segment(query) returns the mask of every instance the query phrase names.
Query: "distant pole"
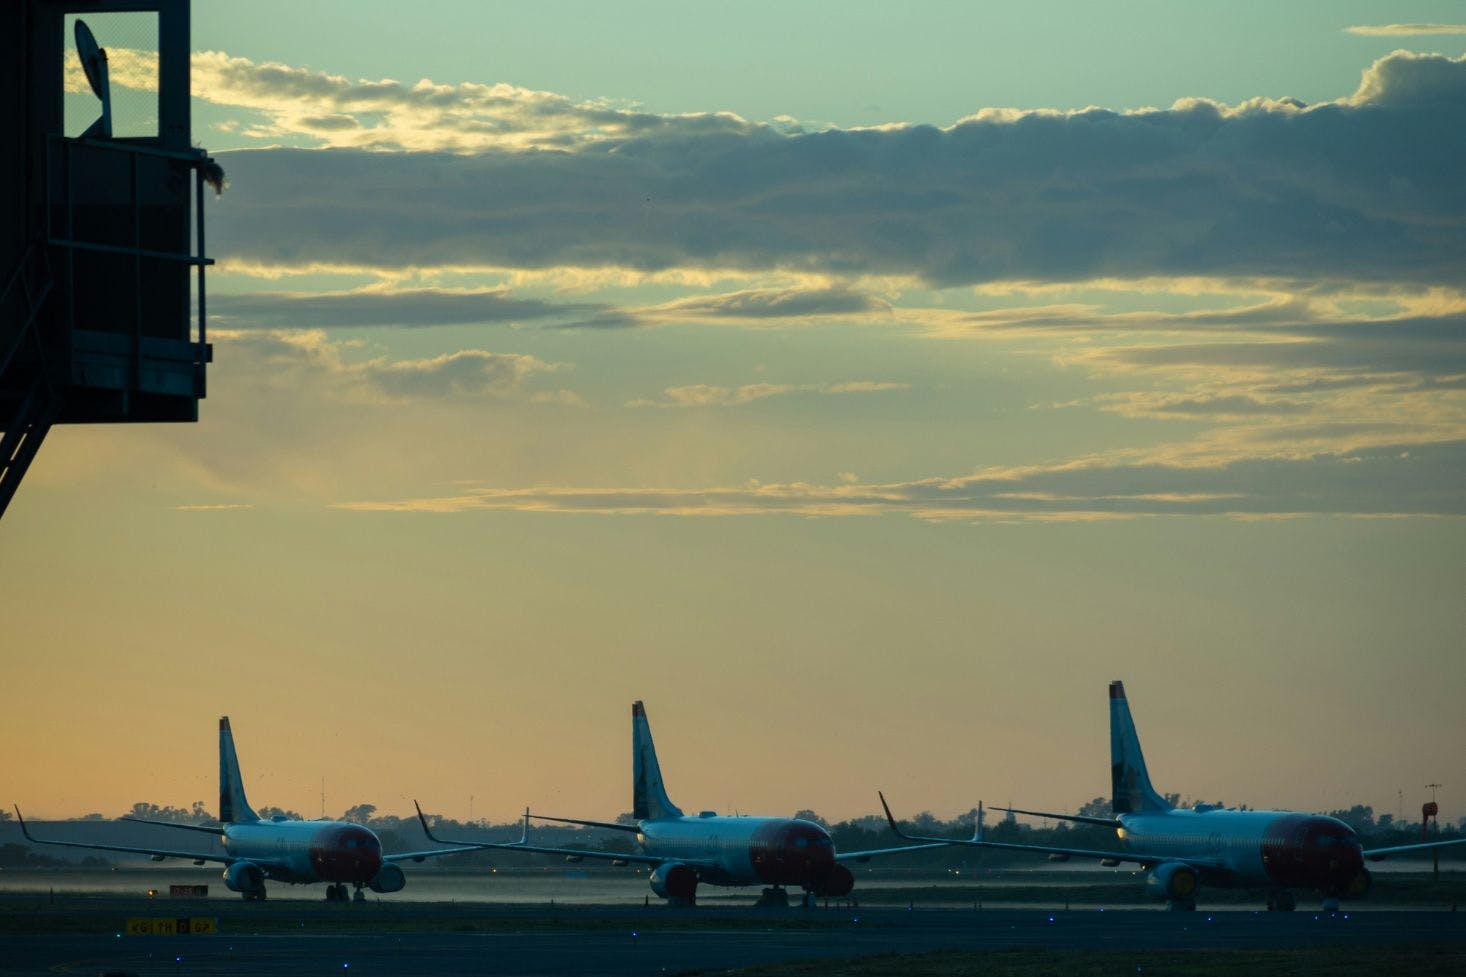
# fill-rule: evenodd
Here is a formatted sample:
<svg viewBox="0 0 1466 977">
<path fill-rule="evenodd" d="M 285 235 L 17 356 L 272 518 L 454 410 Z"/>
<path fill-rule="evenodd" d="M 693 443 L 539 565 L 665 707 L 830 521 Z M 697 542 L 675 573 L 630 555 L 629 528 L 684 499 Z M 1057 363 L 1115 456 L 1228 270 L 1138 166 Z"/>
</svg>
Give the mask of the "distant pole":
<svg viewBox="0 0 1466 977">
<path fill-rule="evenodd" d="M 1436 819 L 1437 829 L 1439 824 L 1436 792 L 1442 785 L 1438 783 L 1432 783 L 1424 786 L 1432 791 L 1432 800 L 1422 808 L 1422 841 L 1427 840 L 1427 828 L 1429 820 L 1433 815 Z M 1439 882 L 1439 848 L 1431 849 L 1433 864 L 1433 880 Z"/>
</svg>

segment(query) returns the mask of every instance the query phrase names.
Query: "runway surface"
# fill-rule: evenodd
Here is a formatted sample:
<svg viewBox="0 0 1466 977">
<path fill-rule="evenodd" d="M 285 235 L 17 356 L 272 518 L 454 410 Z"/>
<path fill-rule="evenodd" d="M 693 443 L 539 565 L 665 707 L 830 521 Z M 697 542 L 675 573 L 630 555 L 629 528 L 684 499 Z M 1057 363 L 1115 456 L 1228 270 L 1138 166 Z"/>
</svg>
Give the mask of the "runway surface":
<svg viewBox="0 0 1466 977">
<path fill-rule="evenodd" d="M 814 909 L 561 907 L 557 909 L 404 902 L 364 906 L 226 904 L 221 901 L 150 903 L 133 900 L 98 900 L 61 909 L 42 906 L 12 914 L 0 953 L 0 975 L 133 973 L 141 977 L 193 975 L 481 975 L 638 975 L 713 972 L 766 963 L 951 949 L 1051 948 L 1165 949 L 1466 944 L 1466 914 L 1385 910 L 1338 913 L 1195 912 L 992 909 Z M 216 917 L 219 933 L 199 936 L 125 936 L 126 919 L 167 913 Z"/>
</svg>

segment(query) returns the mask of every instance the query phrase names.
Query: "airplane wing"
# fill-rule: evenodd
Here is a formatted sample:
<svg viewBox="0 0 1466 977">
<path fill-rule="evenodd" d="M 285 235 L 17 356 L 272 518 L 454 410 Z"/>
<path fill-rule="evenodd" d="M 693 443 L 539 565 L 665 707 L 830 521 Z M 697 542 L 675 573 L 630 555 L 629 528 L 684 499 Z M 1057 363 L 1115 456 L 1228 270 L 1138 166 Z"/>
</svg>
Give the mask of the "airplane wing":
<svg viewBox="0 0 1466 977">
<path fill-rule="evenodd" d="M 515 848 L 520 846 L 510 843 L 491 844 L 487 843 L 473 843 L 475 844 L 446 848 L 438 848 L 418 851 L 391 853 L 384 853 L 382 857 L 383 862 L 390 863 L 406 861 L 423 862 L 428 858 L 458 853 L 477 851 L 487 848 Z"/>
<path fill-rule="evenodd" d="M 1227 866 L 1218 860 L 1210 858 L 1195 858 L 1121 850 L 1098 850 L 987 841 L 981 838 L 981 823 L 980 816 L 971 839 L 944 839 L 913 835 L 902 831 L 892 813 L 883 795 L 878 792 L 891 829 L 897 836 L 910 841 L 929 842 L 939 842 L 943 844 L 1039 853 L 1056 854 L 1082 858 L 1109 859 L 1148 866 L 1170 861 L 1180 861 L 1192 865 L 1226 871 Z"/>
<path fill-rule="evenodd" d="M 187 824 L 138 818 L 124 815 L 120 820 L 198 832 L 205 833 L 220 837 L 225 836 L 225 830 L 221 827 Z"/>
<path fill-rule="evenodd" d="M 649 856 L 638 853 L 623 853 L 591 850 L 545 847 L 513 843 L 497 845 L 493 847 L 529 852 L 608 861 L 616 861 L 657 866 L 669 861 L 674 861 L 697 868 L 712 868 L 717 866 L 690 859 L 678 858 L 674 859 L 658 856 Z"/>
<path fill-rule="evenodd" d="M 1022 814 L 1041 817 L 1109 827 L 1120 827 L 1122 823 L 1116 818 L 1108 818 L 1025 810 L 1008 807 L 995 808 L 1006 813 Z"/>
<path fill-rule="evenodd" d="M 837 852 L 835 860 L 841 862 L 853 861 L 858 862 L 866 862 L 873 858 L 909 852 L 948 847 L 950 843 L 943 841 L 908 845 L 890 848 L 848 852 Z"/>
<path fill-rule="evenodd" d="M 632 833 L 640 833 L 640 828 L 636 825 L 631 825 L 582 819 L 574 819 L 530 814 L 527 810 L 526 817 L 541 820 L 586 826 Z"/>
<path fill-rule="evenodd" d="M 231 864 L 237 860 L 234 856 L 217 851 L 209 852 L 194 852 L 177 850 L 108 845 L 40 839 L 31 834 L 17 805 L 16 812 L 18 821 L 24 837 L 33 843 L 96 850 L 148 855 L 160 858 L 168 857 L 226 864 Z"/>
<path fill-rule="evenodd" d="M 1415 852 L 1457 845 L 1466 844 L 1466 838 L 1430 842 L 1418 843 L 1367 850 L 1362 851 L 1363 857 L 1370 860 L 1382 860 L 1393 855 Z"/>
<path fill-rule="evenodd" d="M 387 862 L 409 861 L 422 862 L 427 858 L 450 854 L 494 849 L 537 850 L 525 846 L 527 834 L 527 820 L 524 834 L 518 842 L 508 842 L 492 843 L 488 842 L 450 841 L 438 838 L 428 827 L 420 806 L 414 801 L 420 821 L 428 838 L 436 843 L 453 845 L 454 847 L 433 849 L 384 855 L 383 860 Z"/>
<path fill-rule="evenodd" d="M 500 843 L 487 843 L 445 839 L 433 834 L 420 808 L 414 800 L 420 821 L 428 838 L 436 843 L 463 846 L 455 849 L 460 851 L 492 849 L 514 850 L 527 852 L 633 863 L 657 866 L 669 861 L 675 861 L 697 868 L 716 868 L 716 864 L 681 858 L 671 859 L 660 856 L 650 856 L 638 853 L 628 853 L 536 846 L 527 843 L 528 822 L 532 816 L 526 808 L 522 837 L 518 842 Z M 569 819 L 543 818 L 547 820 L 586 824 L 599 827 L 619 827 L 598 822 L 573 821 Z"/>
</svg>

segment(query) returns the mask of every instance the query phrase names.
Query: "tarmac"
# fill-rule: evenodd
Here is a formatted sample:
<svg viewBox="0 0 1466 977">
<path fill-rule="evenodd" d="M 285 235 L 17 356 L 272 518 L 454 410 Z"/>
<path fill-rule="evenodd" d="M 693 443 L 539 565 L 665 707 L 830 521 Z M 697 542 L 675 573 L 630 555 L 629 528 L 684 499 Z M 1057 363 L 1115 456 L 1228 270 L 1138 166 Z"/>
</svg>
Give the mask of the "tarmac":
<svg viewBox="0 0 1466 977">
<path fill-rule="evenodd" d="M 761 909 L 726 907 L 517 907 L 384 901 L 370 905 L 242 904 L 220 900 L 151 902 L 134 899 L 68 900 L 67 906 L 0 904 L 9 919 L 0 940 L 0 976 L 129 973 L 142 977 L 197 975 L 325 975 L 655 975 L 717 972 L 761 964 L 939 950 L 1017 948 L 1134 950 L 1141 966 L 1147 949 L 1466 945 L 1466 913 L 1392 910 L 1272 913 L 1241 910 L 1183 913 L 1148 910 L 1095 910 L 880 908 Z M 210 935 L 127 935 L 128 921 L 171 914 L 212 919 L 218 931 Z"/>
</svg>

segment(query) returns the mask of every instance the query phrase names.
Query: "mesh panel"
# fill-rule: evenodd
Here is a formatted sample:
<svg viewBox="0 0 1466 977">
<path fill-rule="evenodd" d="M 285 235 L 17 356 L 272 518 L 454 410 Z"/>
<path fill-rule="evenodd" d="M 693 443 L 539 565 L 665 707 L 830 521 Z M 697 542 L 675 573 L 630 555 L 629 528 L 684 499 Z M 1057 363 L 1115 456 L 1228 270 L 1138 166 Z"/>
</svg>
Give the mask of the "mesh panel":
<svg viewBox="0 0 1466 977">
<path fill-rule="evenodd" d="M 64 27 L 65 62 L 64 131 L 67 137 L 78 137 L 101 116 L 101 101 L 94 93 L 81 64 L 75 41 L 75 23 L 79 19 L 84 21 L 105 53 L 112 105 L 112 136 L 118 138 L 138 137 L 153 138 L 159 137 L 158 100 L 158 18 L 155 12 L 132 12 L 128 13 L 92 13 L 66 16 Z"/>
</svg>

